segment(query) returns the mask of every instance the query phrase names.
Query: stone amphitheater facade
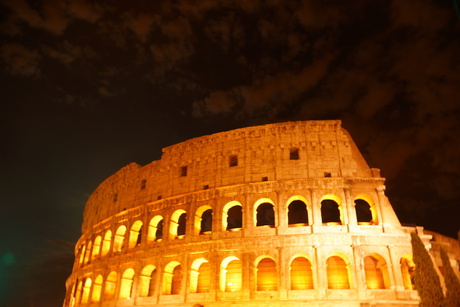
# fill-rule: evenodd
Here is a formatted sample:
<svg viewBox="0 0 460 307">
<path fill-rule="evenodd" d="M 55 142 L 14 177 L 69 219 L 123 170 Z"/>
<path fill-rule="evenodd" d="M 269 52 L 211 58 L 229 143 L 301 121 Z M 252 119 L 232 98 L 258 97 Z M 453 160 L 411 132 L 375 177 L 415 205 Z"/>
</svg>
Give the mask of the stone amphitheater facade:
<svg viewBox="0 0 460 307">
<path fill-rule="evenodd" d="M 82 234 L 76 245 L 74 269 L 66 284 L 67 290 L 64 306 L 344 306 L 418 306 L 418 297 L 412 283 L 413 264 L 409 232 L 417 230 L 428 246 L 431 236 L 424 234 L 421 227 L 402 227 L 385 194 L 384 180 L 377 169 L 369 168 L 347 131 L 342 128 L 340 121 L 304 121 L 251 127 L 195 138 L 163 149 L 162 158 L 143 167 L 132 162 L 104 181 L 91 195 L 85 207 Z"/>
</svg>

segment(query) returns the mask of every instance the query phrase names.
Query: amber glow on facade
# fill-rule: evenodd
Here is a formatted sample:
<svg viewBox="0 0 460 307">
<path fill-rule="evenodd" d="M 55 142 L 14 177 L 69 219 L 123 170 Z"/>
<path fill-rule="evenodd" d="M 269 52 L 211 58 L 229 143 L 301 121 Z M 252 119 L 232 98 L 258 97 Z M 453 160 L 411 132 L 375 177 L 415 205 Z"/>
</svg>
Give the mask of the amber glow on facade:
<svg viewBox="0 0 460 307">
<path fill-rule="evenodd" d="M 422 227 L 402 227 L 385 194 L 384 180 L 377 169 L 369 168 L 349 135 L 341 126 L 340 121 L 314 121 L 276 124 L 241 129 L 193 139 L 164 149 L 162 158 L 145 166 L 130 164 L 103 182 L 89 198 L 84 215 L 83 232 L 75 248 L 76 258 L 72 275 L 68 279 L 65 306 L 111 307 L 116 306 L 262 306 L 287 307 L 332 305 L 339 301 L 342 306 L 377 305 L 386 306 L 414 306 L 419 300 L 413 285 L 413 266 L 409 233 L 416 230 L 429 247 L 431 235 L 425 235 Z"/>
</svg>

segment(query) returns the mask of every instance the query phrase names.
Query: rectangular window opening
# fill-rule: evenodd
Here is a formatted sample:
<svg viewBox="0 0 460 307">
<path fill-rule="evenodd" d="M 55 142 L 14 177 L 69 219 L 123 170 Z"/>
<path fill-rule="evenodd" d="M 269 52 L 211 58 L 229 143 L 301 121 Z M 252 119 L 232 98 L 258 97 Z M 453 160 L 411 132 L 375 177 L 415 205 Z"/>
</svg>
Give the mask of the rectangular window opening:
<svg viewBox="0 0 460 307">
<path fill-rule="evenodd" d="M 204 190 L 209 189 L 209 185 L 204 185 L 203 188 Z"/>
<path fill-rule="evenodd" d="M 142 190 L 146 188 L 146 180 L 145 179 L 141 181 L 141 188 Z"/>
<path fill-rule="evenodd" d="M 160 196 L 157 196 L 157 200 L 161 200 L 162 199 L 162 195 L 158 195 Z"/>
<path fill-rule="evenodd" d="M 182 168 L 181 166 L 180 172 L 180 176 L 183 177 L 187 176 L 187 166 L 183 166 Z"/>
<path fill-rule="evenodd" d="M 268 177 L 262 177 L 262 179 L 260 180 L 264 181 L 268 181 Z"/>
<path fill-rule="evenodd" d="M 331 173 L 329 172 L 324 172 L 324 177 L 331 177 Z"/>
<path fill-rule="evenodd" d="M 118 197 L 118 193 L 115 193 L 113 198 L 113 202 L 117 202 Z"/>
<path fill-rule="evenodd" d="M 299 160 L 299 149 L 297 148 L 291 148 L 290 151 L 290 160 Z"/>
<path fill-rule="evenodd" d="M 229 157 L 229 167 L 233 167 L 238 165 L 238 156 L 236 155 L 232 155 L 230 156 Z"/>
</svg>

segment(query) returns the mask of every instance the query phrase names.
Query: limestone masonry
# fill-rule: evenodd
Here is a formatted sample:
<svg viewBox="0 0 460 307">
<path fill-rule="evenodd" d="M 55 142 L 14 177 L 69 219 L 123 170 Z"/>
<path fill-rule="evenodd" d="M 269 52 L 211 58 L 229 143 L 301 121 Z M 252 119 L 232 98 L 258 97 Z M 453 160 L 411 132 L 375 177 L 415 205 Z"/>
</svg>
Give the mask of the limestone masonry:
<svg viewBox="0 0 460 307">
<path fill-rule="evenodd" d="M 196 138 L 165 148 L 161 159 L 142 167 L 132 162 L 100 184 L 90 197 L 85 207 L 82 234 L 76 245 L 73 271 L 66 284 L 67 290 L 64 306 L 331 306 L 418 306 L 418 296 L 413 284 L 413 268 L 410 232 L 417 231 L 432 253 L 441 275 L 442 265 L 439 259 L 439 245 L 447 250 L 455 271 L 459 275 L 460 252 L 456 240 L 434 233 L 424 231 L 422 227 L 402 227 L 385 194 L 384 180 L 377 169 L 369 168 L 347 131 L 342 128 L 340 121 L 308 121 L 274 124 L 245 128 Z"/>
</svg>

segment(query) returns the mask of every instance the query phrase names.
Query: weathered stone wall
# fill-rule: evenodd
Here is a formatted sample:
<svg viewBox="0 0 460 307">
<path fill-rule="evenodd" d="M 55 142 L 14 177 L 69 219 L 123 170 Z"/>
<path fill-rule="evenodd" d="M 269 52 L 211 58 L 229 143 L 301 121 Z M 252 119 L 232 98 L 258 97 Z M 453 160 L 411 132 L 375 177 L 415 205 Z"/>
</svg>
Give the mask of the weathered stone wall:
<svg viewBox="0 0 460 307">
<path fill-rule="evenodd" d="M 338 121 L 314 121 L 309 122 L 292 122 L 245 128 L 198 138 L 165 148 L 161 159 L 142 167 L 134 163 L 123 168 L 103 182 L 89 198 L 85 211 L 81 237 L 76 245 L 74 270 L 67 282 L 67 294 L 64 306 L 195 306 L 260 306 L 336 306 L 338 302 L 345 306 L 377 305 L 416 306 L 418 297 L 410 282 L 409 269 L 402 269 L 401 260 L 412 261 L 409 231 L 401 226 L 385 194 L 384 180 L 376 169 L 369 168 L 350 137 Z M 311 265 L 311 273 L 302 272 L 313 282 L 309 289 L 293 289 L 293 259 L 299 259 Z M 348 289 L 331 289 L 331 258 L 344 260 Z M 232 258 L 240 262 L 241 289 L 232 292 L 225 287 L 227 266 Z M 273 264 L 269 274 L 275 289 L 263 291 L 260 284 L 263 278 L 258 272 L 265 269 L 259 265 L 264 259 Z M 305 204 L 304 223 L 291 223 L 293 205 L 294 200 Z M 333 222 L 327 222 L 324 201 L 333 201 L 340 216 Z M 241 227 L 227 229 L 233 215 L 229 211 L 241 206 Z M 368 205 L 369 220 L 360 220 L 355 204 L 358 199 Z M 207 209 L 212 210 L 212 230 L 202 231 L 200 224 Z M 372 279 L 381 281 L 379 286 L 370 286 L 371 274 L 383 275 Z M 269 216 L 270 225 L 257 226 L 264 219 L 263 215 Z M 160 226 L 160 219 L 164 225 L 161 240 L 156 231 Z M 368 265 L 377 262 L 380 269 L 371 272 Z M 206 289 L 197 291 L 197 281 L 206 284 Z M 185 234 L 180 234 L 178 224 L 185 225 Z M 200 271 L 203 263 L 207 264 L 209 271 Z M 186 221 L 180 221 L 180 213 L 186 213 Z M 206 275 L 210 281 L 200 280 Z M 175 271 L 179 266 L 181 275 Z"/>
</svg>

